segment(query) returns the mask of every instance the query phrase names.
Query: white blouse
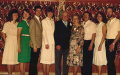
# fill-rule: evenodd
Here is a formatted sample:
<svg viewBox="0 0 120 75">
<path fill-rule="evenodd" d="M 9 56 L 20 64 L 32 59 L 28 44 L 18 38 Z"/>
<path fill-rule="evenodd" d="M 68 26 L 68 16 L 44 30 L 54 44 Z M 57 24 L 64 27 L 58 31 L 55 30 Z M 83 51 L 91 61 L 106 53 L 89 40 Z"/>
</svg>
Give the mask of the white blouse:
<svg viewBox="0 0 120 75">
<path fill-rule="evenodd" d="M 109 20 L 106 25 L 107 25 L 107 34 L 106 38 L 109 39 L 115 39 L 117 35 L 120 30 L 120 20 L 116 18 L 112 18 L 114 19 Z"/>
<path fill-rule="evenodd" d="M 83 22 L 82 24 L 84 28 L 85 33 L 84 40 L 91 40 L 92 38 L 92 34 L 96 33 L 96 24 L 90 20 L 86 21 L 88 22 Z"/>
</svg>

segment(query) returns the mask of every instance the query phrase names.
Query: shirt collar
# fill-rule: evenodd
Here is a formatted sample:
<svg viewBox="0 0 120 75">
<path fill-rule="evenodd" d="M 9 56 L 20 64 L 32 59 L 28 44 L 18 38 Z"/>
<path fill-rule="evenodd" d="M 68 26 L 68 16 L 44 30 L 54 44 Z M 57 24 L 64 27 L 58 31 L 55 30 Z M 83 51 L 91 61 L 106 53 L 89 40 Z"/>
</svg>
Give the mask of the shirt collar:
<svg viewBox="0 0 120 75">
<path fill-rule="evenodd" d="M 62 20 L 62 22 L 67 23 L 67 21 Z"/>
<path fill-rule="evenodd" d="M 90 22 L 92 21 L 90 20 L 86 21 L 87 22 L 83 21 L 83 25 L 85 25 Z"/>
<path fill-rule="evenodd" d="M 35 15 L 35 16 L 39 21 L 39 17 Z"/>
<path fill-rule="evenodd" d="M 89 20 L 84 23 L 88 23 L 92 21 L 90 20 Z"/>
<path fill-rule="evenodd" d="M 9 22 L 16 25 L 18 22 L 13 23 L 13 21 L 11 21 Z"/>
<path fill-rule="evenodd" d="M 48 20 L 53 20 L 51 17 L 51 19 L 47 17 L 45 18 Z"/>
<path fill-rule="evenodd" d="M 66 21 L 62 20 L 62 21 L 67 27 L 68 21 Z"/>
<path fill-rule="evenodd" d="M 116 18 L 111 18 L 113 19 L 109 20 L 109 22 L 113 22 Z"/>
</svg>

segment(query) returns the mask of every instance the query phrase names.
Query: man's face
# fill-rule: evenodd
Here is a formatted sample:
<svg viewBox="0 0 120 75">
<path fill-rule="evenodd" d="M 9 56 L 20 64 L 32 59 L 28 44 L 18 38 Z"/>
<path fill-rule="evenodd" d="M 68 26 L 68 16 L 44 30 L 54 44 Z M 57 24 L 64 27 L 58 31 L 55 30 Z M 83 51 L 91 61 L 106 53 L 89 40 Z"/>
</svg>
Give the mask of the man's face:
<svg viewBox="0 0 120 75">
<path fill-rule="evenodd" d="M 110 18 L 113 16 L 113 10 L 110 8 L 108 8 L 107 11 L 107 17 Z"/>
<path fill-rule="evenodd" d="M 38 16 L 40 16 L 42 12 L 41 13 L 41 9 L 37 8 L 39 9 L 36 9 L 35 14 Z"/>
<path fill-rule="evenodd" d="M 89 20 L 89 14 L 87 13 L 86 12 L 83 16 L 83 20 L 85 21 Z"/>
<path fill-rule="evenodd" d="M 64 21 L 68 21 L 68 13 L 66 12 L 62 14 L 62 20 Z"/>
</svg>

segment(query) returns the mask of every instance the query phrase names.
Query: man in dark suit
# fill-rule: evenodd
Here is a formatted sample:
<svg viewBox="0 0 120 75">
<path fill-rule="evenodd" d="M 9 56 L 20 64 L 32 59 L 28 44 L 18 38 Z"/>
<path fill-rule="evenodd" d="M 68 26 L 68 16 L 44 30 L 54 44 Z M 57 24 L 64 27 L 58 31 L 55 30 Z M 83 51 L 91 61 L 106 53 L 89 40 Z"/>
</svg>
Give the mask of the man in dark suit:
<svg viewBox="0 0 120 75">
<path fill-rule="evenodd" d="M 57 21 L 55 24 L 55 42 L 56 46 L 55 57 L 55 71 L 56 75 L 61 75 L 61 61 L 63 55 L 63 66 L 62 67 L 63 67 L 62 71 L 63 69 L 62 74 L 63 75 L 68 75 L 68 67 L 66 63 L 67 59 L 67 58 L 69 47 L 70 34 L 71 30 L 70 22 L 68 22 L 68 13 L 67 12 L 63 12 L 62 15 L 62 20 Z"/>
<path fill-rule="evenodd" d="M 30 30 L 31 44 L 31 58 L 29 68 L 29 75 L 38 75 L 37 66 L 39 56 L 41 47 L 42 45 L 42 24 L 40 18 L 41 14 L 41 10 L 42 11 L 40 6 L 35 6 L 35 10 L 34 8 L 35 12 L 35 13 L 34 17 L 30 20 Z"/>
</svg>

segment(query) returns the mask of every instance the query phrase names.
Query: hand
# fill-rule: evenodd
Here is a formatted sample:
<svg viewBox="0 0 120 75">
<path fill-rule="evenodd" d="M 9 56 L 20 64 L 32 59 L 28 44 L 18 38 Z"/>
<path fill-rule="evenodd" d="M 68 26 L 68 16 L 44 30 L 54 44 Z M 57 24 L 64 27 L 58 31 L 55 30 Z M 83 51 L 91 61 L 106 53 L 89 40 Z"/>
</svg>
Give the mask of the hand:
<svg viewBox="0 0 120 75">
<path fill-rule="evenodd" d="M 115 44 L 113 42 L 109 47 L 110 52 L 114 51 Z"/>
<path fill-rule="evenodd" d="M 93 45 L 90 45 L 88 48 L 89 51 L 92 51 Z"/>
<path fill-rule="evenodd" d="M 47 43 L 45 46 L 46 49 L 49 49 L 49 45 Z"/>
<path fill-rule="evenodd" d="M 101 51 L 102 47 L 102 45 L 99 45 L 98 50 L 99 51 Z"/>
<path fill-rule="evenodd" d="M 80 47 L 78 46 L 76 50 L 77 55 L 79 52 L 80 54 Z"/>
<path fill-rule="evenodd" d="M 18 49 L 18 53 L 22 52 L 21 51 L 20 46 Z"/>
<path fill-rule="evenodd" d="M 0 47 L 2 48 L 3 47 L 4 49 L 5 43 L 3 42 L 4 43 L 0 42 Z"/>
<path fill-rule="evenodd" d="M 35 53 L 36 51 L 37 53 L 37 48 L 36 47 L 33 48 Z"/>
<path fill-rule="evenodd" d="M 5 43 L 1 44 L 4 46 L 2 47 L 5 47 Z"/>
<path fill-rule="evenodd" d="M 5 45 L 5 40 L 3 40 L 2 47 L 6 46 Z"/>
<path fill-rule="evenodd" d="M 56 47 L 56 50 L 60 50 L 61 48 L 60 44 L 59 46 L 58 44 Z"/>
</svg>

